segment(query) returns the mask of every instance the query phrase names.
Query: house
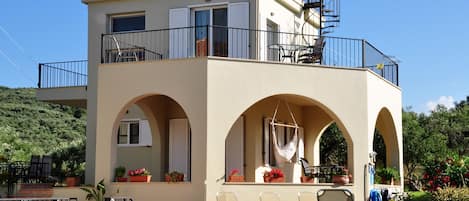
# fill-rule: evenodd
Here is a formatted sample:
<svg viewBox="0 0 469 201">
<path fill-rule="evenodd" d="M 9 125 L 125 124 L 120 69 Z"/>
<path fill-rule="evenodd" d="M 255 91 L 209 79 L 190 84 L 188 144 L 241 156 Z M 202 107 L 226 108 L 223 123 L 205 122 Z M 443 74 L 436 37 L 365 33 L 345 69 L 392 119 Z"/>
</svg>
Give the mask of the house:
<svg viewBox="0 0 469 201">
<path fill-rule="evenodd" d="M 40 81 L 37 96 L 41 100 L 87 108 L 86 183 L 92 184 L 104 179 L 108 187 L 108 194 L 129 195 L 136 200 L 201 200 L 214 201 L 218 192 L 234 192 L 240 200 L 257 200 L 261 192 L 276 192 L 282 200 L 295 200 L 299 191 L 316 192 L 320 189 L 349 189 L 357 200 L 365 199 L 372 186 L 369 168 L 373 165 L 373 135 L 376 129 L 382 134 L 386 145 L 386 166 L 397 168 L 403 176 L 401 108 L 401 90 L 398 85 L 398 64 L 365 40 L 326 36 L 324 11 L 317 10 L 318 3 L 337 0 L 312 1 L 288 0 L 188 0 L 157 1 L 148 0 L 82 0 L 88 7 L 88 61 L 39 64 Z M 330 183 L 301 183 L 302 168 L 298 161 L 304 156 L 313 165 L 319 166 L 319 139 L 326 128 L 333 123 L 339 127 L 347 143 L 347 168 L 353 176 L 352 183 L 338 186 Z M 131 169 L 144 167 L 152 171 L 151 183 L 114 182 L 114 168 L 121 165 Z M 285 174 L 286 183 L 264 183 L 263 176 L 265 169 L 272 166 L 279 167 Z M 185 173 L 184 183 L 164 183 L 164 174 L 173 170 Z M 282 162 L 275 154 L 289 142 L 294 142 L 293 152 Z M 245 178 L 245 182 L 227 182 L 227 174 L 237 168 Z M 56 189 L 56 195 L 84 197 L 78 189 Z M 403 189 L 402 179 L 392 188 Z M 271 124 L 287 126 L 280 129 Z"/>
</svg>

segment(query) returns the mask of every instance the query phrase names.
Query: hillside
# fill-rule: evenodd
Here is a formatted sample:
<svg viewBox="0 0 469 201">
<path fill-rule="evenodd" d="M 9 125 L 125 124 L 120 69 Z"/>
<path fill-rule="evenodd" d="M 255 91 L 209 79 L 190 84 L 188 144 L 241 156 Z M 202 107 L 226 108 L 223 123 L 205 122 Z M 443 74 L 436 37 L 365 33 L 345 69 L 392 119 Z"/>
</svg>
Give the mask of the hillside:
<svg viewBox="0 0 469 201">
<path fill-rule="evenodd" d="M 31 153 L 38 155 L 49 154 L 72 147 L 76 147 L 83 144 L 85 139 L 86 121 L 86 112 L 82 109 L 47 103 L 36 100 L 35 93 L 35 89 L 28 88 L 22 89 L 12 89 L 0 86 L 0 154 L 8 158 L 13 161 L 22 160 L 29 160 Z"/>
</svg>

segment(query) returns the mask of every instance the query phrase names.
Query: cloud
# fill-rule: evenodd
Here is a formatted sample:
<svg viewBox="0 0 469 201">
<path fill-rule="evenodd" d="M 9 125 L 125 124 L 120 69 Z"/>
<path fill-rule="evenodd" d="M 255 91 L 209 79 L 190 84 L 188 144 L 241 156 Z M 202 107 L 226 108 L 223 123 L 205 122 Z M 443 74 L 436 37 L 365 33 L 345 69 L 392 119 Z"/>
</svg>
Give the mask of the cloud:
<svg viewBox="0 0 469 201">
<path fill-rule="evenodd" d="M 430 113 L 430 111 L 434 111 L 438 105 L 442 105 L 449 109 L 455 107 L 455 101 L 453 97 L 451 96 L 440 96 L 438 100 L 434 101 L 428 101 L 426 104 L 427 109 Z"/>
</svg>

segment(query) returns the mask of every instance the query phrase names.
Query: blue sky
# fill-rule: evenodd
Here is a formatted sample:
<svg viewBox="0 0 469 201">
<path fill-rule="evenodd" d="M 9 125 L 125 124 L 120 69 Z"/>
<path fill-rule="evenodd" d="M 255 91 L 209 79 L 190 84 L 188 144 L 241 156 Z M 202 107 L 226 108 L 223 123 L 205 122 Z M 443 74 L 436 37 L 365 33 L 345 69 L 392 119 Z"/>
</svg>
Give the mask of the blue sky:
<svg viewBox="0 0 469 201">
<path fill-rule="evenodd" d="M 437 3 L 432 1 L 410 0 L 342 0 L 341 11 L 342 20 L 339 28 L 331 35 L 366 39 L 388 55 L 396 56 L 400 61 L 400 85 L 403 90 L 403 106 L 412 106 L 413 110 L 420 112 L 428 111 L 429 107 L 438 103 L 450 105 L 451 102 L 463 100 L 469 93 L 469 0 L 454 0 Z M 11 87 L 35 87 L 37 83 L 37 62 L 79 60 L 87 58 L 87 7 L 78 0 L 15 0 L 17 1 L 3 1 L 0 10 L 0 85 Z"/>
</svg>

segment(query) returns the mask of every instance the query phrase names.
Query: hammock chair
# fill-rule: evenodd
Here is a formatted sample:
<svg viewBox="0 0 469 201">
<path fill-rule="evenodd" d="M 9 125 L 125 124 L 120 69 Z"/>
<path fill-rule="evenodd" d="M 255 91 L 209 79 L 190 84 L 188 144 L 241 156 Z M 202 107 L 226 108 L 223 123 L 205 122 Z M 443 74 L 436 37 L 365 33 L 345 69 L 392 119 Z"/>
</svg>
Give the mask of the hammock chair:
<svg viewBox="0 0 469 201">
<path fill-rule="evenodd" d="M 277 104 L 274 114 L 270 123 L 271 127 L 271 131 L 273 139 L 274 149 L 274 154 L 277 164 L 279 164 L 287 162 L 291 163 L 291 160 L 295 154 L 297 150 L 298 142 L 298 133 L 299 127 L 289 106 L 287 102 L 286 105 L 290 115 L 293 121 L 293 125 L 280 123 L 276 123 L 276 117 L 278 110 L 279 106 L 279 102 Z M 275 127 L 283 127 L 294 128 L 294 132 L 293 137 L 290 141 L 283 145 L 282 146 L 278 144 L 278 140 Z"/>
</svg>

